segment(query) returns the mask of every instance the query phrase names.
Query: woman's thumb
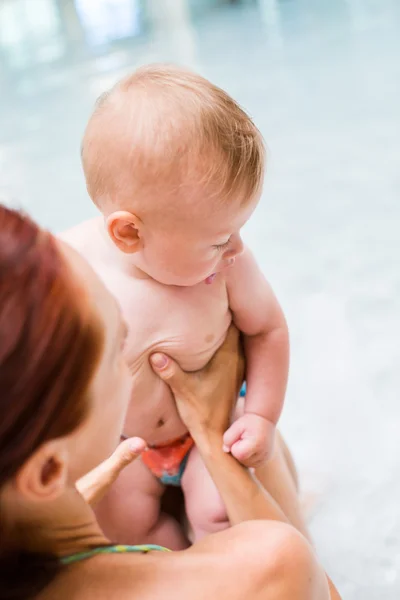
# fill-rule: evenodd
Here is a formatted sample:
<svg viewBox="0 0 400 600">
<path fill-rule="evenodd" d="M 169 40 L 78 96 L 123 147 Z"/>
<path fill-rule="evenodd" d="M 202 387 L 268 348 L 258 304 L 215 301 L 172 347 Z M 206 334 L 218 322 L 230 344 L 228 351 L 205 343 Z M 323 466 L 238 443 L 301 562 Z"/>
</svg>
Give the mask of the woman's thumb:
<svg viewBox="0 0 400 600">
<path fill-rule="evenodd" d="M 108 460 L 108 467 L 110 472 L 117 475 L 122 469 L 138 457 L 146 448 L 146 443 L 140 438 L 134 437 L 136 438 L 129 438 L 119 444 L 117 448 Z"/>
<path fill-rule="evenodd" d="M 94 469 L 84 476 L 76 483 L 76 487 L 90 505 L 94 506 L 105 494 L 117 478 L 120 472 L 134 460 L 146 449 L 146 442 L 140 438 L 130 438 L 121 443 L 110 457 Z"/>
<path fill-rule="evenodd" d="M 180 392 L 184 383 L 184 373 L 176 362 L 166 355 L 162 353 L 155 353 L 150 356 L 150 362 L 153 369 L 157 375 L 171 387 L 174 391 L 179 389 Z"/>
</svg>

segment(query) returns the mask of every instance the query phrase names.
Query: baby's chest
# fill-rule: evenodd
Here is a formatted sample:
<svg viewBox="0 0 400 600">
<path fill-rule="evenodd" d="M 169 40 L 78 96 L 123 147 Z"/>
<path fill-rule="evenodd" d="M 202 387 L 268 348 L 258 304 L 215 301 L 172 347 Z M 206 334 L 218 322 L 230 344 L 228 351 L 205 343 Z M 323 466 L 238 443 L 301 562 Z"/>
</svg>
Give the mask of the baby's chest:
<svg viewBox="0 0 400 600">
<path fill-rule="evenodd" d="M 179 362 L 182 367 L 189 370 L 199 369 L 207 363 L 222 342 L 231 321 L 227 291 L 223 277 L 209 285 L 203 283 L 191 288 L 180 288 L 169 286 L 164 286 L 152 281 L 135 281 L 127 293 L 119 299 L 129 330 L 127 346 L 127 357 L 133 373 L 144 363 L 148 364 L 148 355 L 155 351 L 163 351 Z"/>
</svg>

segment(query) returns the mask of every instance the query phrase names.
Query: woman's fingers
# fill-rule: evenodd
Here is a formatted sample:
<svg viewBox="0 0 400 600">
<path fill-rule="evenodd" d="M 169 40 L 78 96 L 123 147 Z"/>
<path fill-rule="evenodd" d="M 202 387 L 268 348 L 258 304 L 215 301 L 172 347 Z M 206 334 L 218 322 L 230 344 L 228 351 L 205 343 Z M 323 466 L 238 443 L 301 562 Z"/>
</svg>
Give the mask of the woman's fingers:
<svg viewBox="0 0 400 600">
<path fill-rule="evenodd" d="M 219 369 L 222 364 L 226 365 L 226 362 L 236 356 L 237 356 L 239 349 L 239 332 L 237 328 L 232 324 L 229 328 L 225 339 L 223 343 L 213 357 L 209 363 L 208 368 L 209 371 L 215 371 Z"/>
<path fill-rule="evenodd" d="M 184 393 L 188 388 L 188 382 L 193 379 L 197 379 L 195 373 L 185 373 L 173 359 L 162 353 L 156 352 L 149 358 L 154 372 L 170 386 L 174 393 Z M 241 361 L 240 355 L 239 332 L 235 326 L 231 325 L 229 328 L 224 342 L 212 358 L 206 367 L 201 371 L 204 375 L 205 371 L 210 375 L 214 372 L 218 372 L 222 365 L 226 368 L 229 362 L 234 362 Z"/>
<path fill-rule="evenodd" d="M 228 424 L 233 404 L 237 398 L 237 393 L 243 378 L 243 360 L 239 342 L 239 332 L 233 325 L 228 331 L 225 341 L 208 364 L 200 371 L 185 373 L 174 360 L 162 353 L 157 352 L 150 357 L 150 363 L 154 371 L 170 388 L 175 398 L 177 408 L 181 418 L 190 431 L 199 426 L 213 427 L 216 431 L 225 430 Z"/>
<path fill-rule="evenodd" d="M 80 479 L 76 484 L 77 489 L 88 503 L 93 506 L 102 498 L 117 478 L 120 472 L 141 454 L 146 448 L 146 443 L 140 438 L 130 438 L 121 443 L 110 457 L 94 469 Z"/>
<path fill-rule="evenodd" d="M 236 378 L 236 384 L 237 388 L 236 392 L 238 392 L 242 385 L 244 377 L 245 365 L 243 349 L 241 344 L 240 333 L 233 323 L 229 328 L 224 342 L 212 359 L 207 367 L 208 373 L 215 373 L 222 372 L 229 373 L 231 378 Z"/>
<path fill-rule="evenodd" d="M 231 324 L 229 328 L 224 342 L 215 354 L 209 364 L 209 370 L 214 371 L 218 371 L 222 366 L 226 367 L 229 364 L 232 368 L 239 368 L 243 362 L 242 355 L 242 351 L 240 341 L 240 334 L 235 325 Z"/>
</svg>

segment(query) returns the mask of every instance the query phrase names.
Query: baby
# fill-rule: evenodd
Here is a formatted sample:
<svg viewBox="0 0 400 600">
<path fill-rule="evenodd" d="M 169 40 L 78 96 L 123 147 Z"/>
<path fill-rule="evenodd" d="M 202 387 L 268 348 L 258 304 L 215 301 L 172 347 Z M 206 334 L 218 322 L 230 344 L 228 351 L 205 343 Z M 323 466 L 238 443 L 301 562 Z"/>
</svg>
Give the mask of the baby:
<svg viewBox="0 0 400 600">
<path fill-rule="evenodd" d="M 126 469 L 98 509 L 99 521 L 110 538 L 123 543 L 156 543 L 180 550 L 189 544 L 175 520 L 160 511 L 165 485 L 182 485 L 186 511 L 195 538 L 228 526 L 226 511 L 185 427 L 179 417 L 170 388 L 153 373 L 148 357 L 157 350 L 173 357 L 184 370 L 193 371 L 205 366 L 223 341 L 232 319 L 243 335 L 247 386 L 244 410 L 225 433 L 223 447 L 247 467 L 258 467 L 271 456 L 276 427 L 283 405 L 287 380 L 289 346 L 286 322 L 280 306 L 249 250 L 243 246 L 239 231 L 254 212 L 262 191 L 265 155 L 261 135 L 249 117 L 228 94 L 200 76 L 172 65 L 143 67 L 119 83 L 100 98 L 89 121 L 82 144 L 82 157 L 88 192 L 103 216 L 69 230 L 63 237 L 87 258 L 120 303 L 129 331 L 125 353 L 133 376 L 132 398 L 126 419 L 124 435 L 144 437 L 150 447 L 139 460 Z"/>
</svg>

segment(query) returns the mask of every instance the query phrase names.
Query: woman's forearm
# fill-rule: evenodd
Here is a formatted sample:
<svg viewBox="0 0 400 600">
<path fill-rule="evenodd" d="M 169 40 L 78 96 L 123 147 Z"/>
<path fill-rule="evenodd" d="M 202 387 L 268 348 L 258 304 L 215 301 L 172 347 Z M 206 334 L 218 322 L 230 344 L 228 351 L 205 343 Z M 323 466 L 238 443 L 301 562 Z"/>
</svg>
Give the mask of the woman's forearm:
<svg viewBox="0 0 400 600">
<path fill-rule="evenodd" d="M 261 519 L 288 522 L 283 512 L 267 491 L 263 488 L 247 469 L 240 464 L 233 456 L 224 452 L 222 448 L 222 437 L 206 431 L 192 432 L 192 434 L 199 452 L 224 502 L 231 525 L 236 525 L 244 521 Z"/>
<path fill-rule="evenodd" d="M 225 505 L 231 526 L 237 525 L 245 521 L 256 520 L 272 520 L 284 522 L 289 522 L 278 505 L 266 490 L 258 483 L 257 479 L 230 454 L 225 453 L 222 449 L 222 437 L 205 431 L 192 435 L 204 462 L 218 490 Z M 341 600 L 341 596 L 327 575 L 327 579 L 331 600 Z"/>
</svg>

